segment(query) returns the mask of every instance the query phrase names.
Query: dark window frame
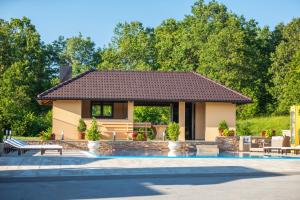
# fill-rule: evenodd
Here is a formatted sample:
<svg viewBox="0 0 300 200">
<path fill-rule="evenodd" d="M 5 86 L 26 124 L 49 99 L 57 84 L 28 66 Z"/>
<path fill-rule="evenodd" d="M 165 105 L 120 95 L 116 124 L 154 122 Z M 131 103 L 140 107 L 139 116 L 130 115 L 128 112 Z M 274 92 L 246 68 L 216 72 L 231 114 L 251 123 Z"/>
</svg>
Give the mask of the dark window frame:
<svg viewBox="0 0 300 200">
<path fill-rule="evenodd" d="M 96 117 L 94 118 L 101 119 L 112 119 L 114 116 L 114 103 L 110 102 L 99 102 L 93 101 L 95 102 L 91 102 L 90 112 L 91 118 Z M 111 106 L 112 110 L 111 116 L 104 116 L 103 113 L 103 107 L 106 105 Z M 92 110 L 93 112 L 93 106 L 95 105 L 99 105 L 100 107 L 100 115 L 98 116 L 93 116 Z"/>
</svg>

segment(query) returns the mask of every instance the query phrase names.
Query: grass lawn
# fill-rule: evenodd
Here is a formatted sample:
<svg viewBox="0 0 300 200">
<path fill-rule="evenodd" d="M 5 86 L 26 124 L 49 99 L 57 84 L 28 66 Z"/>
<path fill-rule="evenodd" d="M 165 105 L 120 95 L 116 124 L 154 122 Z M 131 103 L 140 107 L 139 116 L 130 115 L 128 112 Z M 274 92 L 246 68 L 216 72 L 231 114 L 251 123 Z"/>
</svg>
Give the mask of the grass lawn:
<svg viewBox="0 0 300 200">
<path fill-rule="evenodd" d="M 260 135 L 261 131 L 264 130 L 268 129 L 272 129 L 276 130 L 276 134 L 279 135 L 281 135 L 281 130 L 286 130 L 290 129 L 290 117 L 288 116 L 271 116 L 269 117 L 261 117 L 253 118 L 245 120 L 238 120 L 238 122 L 236 123 L 250 122 L 250 129 L 253 133 L 253 135 Z"/>
<path fill-rule="evenodd" d="M 12 137 L 17 139 L 24 140 L 37 140 L 38 141 L 42 139 L 39 137 L 30 137 L 18 136 L 14 136 Z"/>
</svg>

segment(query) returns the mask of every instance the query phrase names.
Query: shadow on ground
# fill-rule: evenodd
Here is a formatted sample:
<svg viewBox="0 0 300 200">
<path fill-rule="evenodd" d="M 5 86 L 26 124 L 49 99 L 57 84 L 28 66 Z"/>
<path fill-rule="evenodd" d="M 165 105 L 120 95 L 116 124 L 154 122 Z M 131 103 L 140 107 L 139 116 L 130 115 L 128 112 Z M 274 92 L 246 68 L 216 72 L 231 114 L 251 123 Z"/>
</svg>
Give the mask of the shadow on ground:
<svg viewBox="0 0 300 200">
<path fill-rule="evenodd" d="M 161 191 L 153 189 L 149 185 L 203 185 L 209 185 L 218 184 L 243 179 L 259 178 L 279 176 L 283 176 L 283 174 L 259 171 L 251 168 L 236 166 L 213 166 L 209 167 L 173 167 L 151 168 L 130 168 L 126 169 L 122 168 L 109 169 L 89 168 L 79 169 L 65 168 L 56 170 L 66 174 L 63 176 L 18 178 L 14 177 L 6 178 L 2 177 L 0 180 L 0 192 L 2 199 L 80 199 L 109 198 L 144 196 L 150 196 L 165 195 Z M 50 169 L 38 169 L 33 171 L 39 171 L 43 174 L 52 174 Z M 15 173 L 19 173 L 16 169 Z M 142 174 L 147 172 L 149 174 Z M 80 174 L 82 176 L 76 176 Z"/>
</svg>

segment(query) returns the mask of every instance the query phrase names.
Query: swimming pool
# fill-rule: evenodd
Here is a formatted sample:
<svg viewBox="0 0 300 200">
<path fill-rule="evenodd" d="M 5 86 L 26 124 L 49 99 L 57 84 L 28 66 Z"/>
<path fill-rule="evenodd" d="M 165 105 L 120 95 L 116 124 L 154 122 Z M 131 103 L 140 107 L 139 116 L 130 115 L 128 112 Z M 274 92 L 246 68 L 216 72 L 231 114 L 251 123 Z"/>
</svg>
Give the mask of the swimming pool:
<svg viewBox="0 0 300 200">
<path fill-rule="evenodd" d="M 249 159 L 300 159 L 300 155 L 285 155 L 274 153 L 270 154 L 266 154 L 258 152 L 244 153 L 246 152 L 222 152 L 218 154 L 209 153 L 192 151 L 180 152 L 176 152 L 177 155 L 171 154 L 167 151 L 151 150 L 116 150 L 112 151 L 101 151 L 94 153 L 89 152 L 85 152 L 88 156 L 96 158 L 218 158 Z"/>
</svg>

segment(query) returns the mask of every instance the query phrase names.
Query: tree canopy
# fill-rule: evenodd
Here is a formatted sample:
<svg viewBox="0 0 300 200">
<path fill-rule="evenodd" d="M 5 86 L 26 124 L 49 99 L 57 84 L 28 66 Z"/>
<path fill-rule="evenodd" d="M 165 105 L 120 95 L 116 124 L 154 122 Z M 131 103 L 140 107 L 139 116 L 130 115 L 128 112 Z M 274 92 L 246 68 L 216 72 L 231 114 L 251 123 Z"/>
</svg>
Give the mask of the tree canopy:
<svg viewBox="0 0 300 200">
<path fill-rule="evenodd" d="M 120 23 L 116 25 L 111 42 L 102 48 L 97 48 L 92 39 L 81 34 L 68 38 L 61 37 L 49 44 L 44 44 L 41 40 L 38 32 L 28 18 L 5 20 L 0 19 L 0 128 L 13 128 L 17 134 L 30 135 L 46 129 L 50 122 L 51 113 L 47 107 L 38 105 L 36 101 L 36 95 L 58 83 L 58 66 L 71 65 L 74 76 L 92 68 L 102 69 L 129 70 L 191 71 L 195 71 L 242 93 L 252 98 L 254 103 L 238 107 L 238 117 L 243 118 L 264 115 L 289 113 L 289 106 L 300 103 L 300 42 L 300 18 L 296 18 L 287 24 L 279 23 L 273 31 L 266 27 L 260 27 L 256 21 L 252 19 L 248 20 L 229 11 L 224 5 L 214 1 L 206 3 L 202 0 L 198 0 L 183 19 L 177 20 L 171 18 L 163 21 L 157 27 L 145 27 L 142 23 L 137 21 Z M 156 121 L 153 117 L 157 114 L 167 116 L 164 110 L 141 108 L 136 111 L 136 120 L 150 119 Z"/>
</svg>

